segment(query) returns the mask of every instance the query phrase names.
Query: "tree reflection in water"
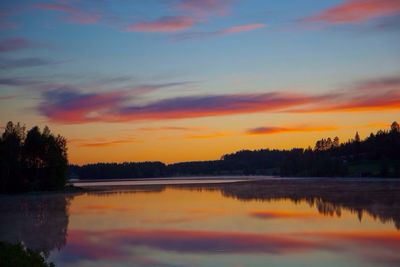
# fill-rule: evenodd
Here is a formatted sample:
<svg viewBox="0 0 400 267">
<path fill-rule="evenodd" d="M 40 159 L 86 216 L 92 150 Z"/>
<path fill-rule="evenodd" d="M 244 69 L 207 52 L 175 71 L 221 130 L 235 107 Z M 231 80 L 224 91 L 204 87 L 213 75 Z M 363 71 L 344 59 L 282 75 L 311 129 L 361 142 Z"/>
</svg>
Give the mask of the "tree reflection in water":
<svg viewBox="0 0 400 267">
<path fill-rule="evenodd" d="M 395 226 L 400 230 L 400 181 L 388 180 L 381 181 L 375 180 L 313 179 L 276 179 L 270 180 L 211 185 L 137 186 L 133 188 L 121 188 L 113 187 L 111 192 L 104 188 L 97 192 L 89 192 L 88 195 L 105 196 L 109 194 L 124 193 L 131 194 L 147 192 L 161 192 L 169 187 L 200 191 L 207 190 L 220 191 L 223 196 L 243 201 L 257 200 L 262 201 L 271 201 L 283 199 L 289 199 L 295 203 L 306 202 L 311 206 L 317 208 L 320 213 L 329 216 L 341 216 L 342 210 L 351 210 L 361 221 L 363 213 L 367 213 L 384 223 L 394 222 Z M 34 195 L 0 196 L 0 239 L 11 243 L 22 242 L 31 249 L 41 252 L 47 257 L 54 248 L 59 250 L 66 245 L 69 219 L 69 206 L 76 194 L 41 194 Z"/>
<path fill-rule="evenodd" d="M 368 180 L 354 179 L 319 179 L 312 178 L 308 179 L 282 179 L 254 182 L 247 182 L 240 184 L 235 184 L 223 185 L 220 189 L 224 196 L 231 197 L 241 200 L 254 200 L 267 201 L 283 199 L 289 199 L 295 203 L 305 201 L 312 207 L 316 207 L 321 214 L 340 217 L 343 209 L 356 213 L 357 217 L 361 221 L 364 212 L 370 214 L 373 218 L 378 219 L 383 223 L 390 222 L 394 222 L 397 229 L 400 229 L 400 181 L 372 179 Z"/>
<path fill-rule="evenodd" d="M 393 222 L 398 230 L 400 227 L 400 180 L 390 179 L 362 179 L 328 178 L 309 178 L 293 179 L 285 178 L 283 179 L 274 179 L 229 183 L 201 185 L 200 184 L 186 185 L 172 185 L 164 186 L 160 185 L 154 186 L 150 185 L 134 186 L 117 186 L 103 187 L 101 191 L 89 193 L 97 196 L 119 193 L 146 192 L 160 192 L 167 188 L 182 188 L 180 189 L 199 191 L 205 190 L 220 191 L 224 197 L 231 197 L 243 201 L 257 200 L 262 201 L 268 201 L 285 199 L 289 199 L 295 203 L 306 202 L 312 207 L 316 207 L 321 214 L 329 216 L 336 216 L 340 217 L 343 209 L 348 210 L 355 214 L 361 222 L 364 213 L 367 213 L 376 219 L 379 219 L 382 223 Z"/>
<path fill-rule="evenodd" d="M 7 241 L 11 243 L 22 243 L 29 248 L 42 253 L 47 257 L 50 251 L 54 249 L 60 250 L 66 244 L 69 218 L 68 209 L 70 203 L 74 195 L 54 194 L 50 194 L 46 195 L 42 194 L 40 195 L 29 195 L 1 196 L 0 201 L 0 240 Z"/>
</svg>

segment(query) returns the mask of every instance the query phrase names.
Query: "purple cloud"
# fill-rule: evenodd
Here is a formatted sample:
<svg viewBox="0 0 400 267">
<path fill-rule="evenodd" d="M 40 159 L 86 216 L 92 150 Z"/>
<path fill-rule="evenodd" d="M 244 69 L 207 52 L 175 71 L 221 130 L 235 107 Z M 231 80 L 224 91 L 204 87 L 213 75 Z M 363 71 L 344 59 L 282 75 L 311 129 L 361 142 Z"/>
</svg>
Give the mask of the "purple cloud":
<svg viewBox="0 0 400 267">
<path fill-rule="evenodd" d="M 24 38 L 16 37 L 18 38 L 12 38 L 0 40 L 0 52 L 7 52 L 16 51 L 24 49 L 32 48 L 37 46 L 38 45 Z"/>
<path fill-rule="evenodd" d="M 78 90 L 72 90 L 68 87 L 61 90 L 54 90 L 46 92 L 43 96 L 43 101 L 38 108 L 41 114 L 53 121 L 64 123 L 109 122 L 121 122 L 126 121 L 180 119 L 255 113 L 260 112 L 284 112 L 297 113 L 320 112 L 359 112 L 375 110 L 400 110 L 400 84 L 395 76 L 359 83 L 346 89 L 323 94 L 303 94 L 283 92 L 253 93 L 217 95 L 205 95 L 177 97 L 158 100 L 144 104 L 133 104 L 129 102 L 132 97 L 161 88 L 164 85 L 138 87 L 111 92 L 95 93 L 83 93 Z M 288 128 L 276 128 L 265 127 L 251 130 L 250 133 L 267 133 L 297 131 L 331 130 L 330 128 L 318 129 L 314 127 Z M 368 90 L 372 93 L 366 94 L 364 90 Z M 172 83 L 164 86 L 176 85 Z"/>
<path fill-rule="evenodd" d="M 57 62 L 45 59 L 33 57 L 29 57 L 31 58 L 12 59 L 4 58 L 0 58 L 0 69 L 12 69 L 16 68 L 35 67 L 55 64 L 59 63 Z"/>
<path fill-rule="evenodd" d="M 40 112 L 51 120 L 66 123 L 81 123 L 97 121 L 113 122 L 143 120 L 188 118 L 225 115 L 266 111 L 276 111 L 308 103 L 314 98 L 304 95 L 289 94 L 274 92 L 270 93 L 248 94 L 218 95 L 180 97 L 160 100 L 144 105 L 131 105 L 127 104 L 129 94 L 125 91 L 110 93 L 91 93 L 91 94 L 68 90 L 56 90 L 47 92 L 43 96 L 44 100 L 39 109 Z"/>
</svg>

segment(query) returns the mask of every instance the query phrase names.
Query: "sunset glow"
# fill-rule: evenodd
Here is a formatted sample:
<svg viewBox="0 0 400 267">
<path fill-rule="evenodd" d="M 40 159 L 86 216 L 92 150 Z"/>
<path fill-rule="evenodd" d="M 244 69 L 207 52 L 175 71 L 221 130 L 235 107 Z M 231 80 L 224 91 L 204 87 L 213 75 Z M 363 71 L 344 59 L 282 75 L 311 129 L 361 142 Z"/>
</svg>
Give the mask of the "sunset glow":
<svg viewBox="0 0 400 267">
<path fill-rule="evenodd" d="M 218 159 L 224 154 L 243 149 L 313 147 L 317 139 L 338 136 L 343 143 L 354 136 L 357 130 L 362 138 L 380 129 L 388 129 L 391 122 L 400 120 L 400 0 L 335 0 L 267 1 L 203 0 L 107 1 L 15 0 L 0 3 L 0 123 L 3 128 L 8 121 L 21 122 L 29 128 L 37 124 L 42 129 L 47 125 L 56 133 L 65 136 L 68 141 L 68 156 L 70 163 L 80 164 L 99 162 L 154 161 L 171 162 Z M 307 214 L 266 214 L 255 210 L 254 217 L 282 216 L 286 217 L 307 216 Z"/>
</svg>

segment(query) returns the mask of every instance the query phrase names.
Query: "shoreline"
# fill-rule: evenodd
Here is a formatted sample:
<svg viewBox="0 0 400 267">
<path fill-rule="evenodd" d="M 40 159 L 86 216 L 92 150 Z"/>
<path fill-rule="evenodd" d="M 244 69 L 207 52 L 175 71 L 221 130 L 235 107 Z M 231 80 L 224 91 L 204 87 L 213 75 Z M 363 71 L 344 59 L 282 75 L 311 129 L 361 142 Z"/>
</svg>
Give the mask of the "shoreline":
<svg viewBox="0 0 400 267">
<path fill-rule="evenodd" d="M 231 183 L 241 182 L 256 181 L 264 180 L 275 179 L 274 177 L 266 176 L 202 176 L 197 177 L 176 177 L 166 178 L 168 177 L 160 178 L 143 178 L 121 179 L 102 179 L 86 180 L 72 181 L 71 184 L 72 186 L 82 188 L 94 188 L 114 186 L 117 187 L 123 187 L 125 186 L 130 187 L 134 186 L 155 185 L 197 185 Z"/>
<path fill-rule="evenodd" d="M 386 177 L 382 178 L 376 177 L 290 177 L 268 176 L 199 176 L 197 177 L 179 177 L 143 178 L 106 179 L 78 180 L 69 181 L 64 190 L 52 191 L 35 191 L 19 193 L 0 194 L 0 197 L 30 195 L 66 194 L 71 194 L 91 192 L 95 191 L 132 190 L 139 189 L 145 187 L 170 186 L 211 186 L 235 184 L 256 182 L 281 181 L 279 182 L 302 181 L 312 181 L 317 182 L 326 181 L 349 182 L 400 182 L 400 179 L 395 177 L 394 178 Z"/>
<path fill-rule="evenodd" d="M 287 177 L 265 176 L 201 176 L 197 177 L 192 177 L 150 178 L 117 179 L 99 179 L 88 181 L 75 181 L 71 183 L 72 188 L 84 191 L 120 190 L 130 190 L 143 187 L 162 186 L 204 186 L 223 185 L 243 183 L 277 181 L 283 182 L 298 181 L 310 181 L 319 182 L 323 181 L 352 182 L 371 182 L 400 181 L 398 178 L 358 177 Z"/>
</svg>

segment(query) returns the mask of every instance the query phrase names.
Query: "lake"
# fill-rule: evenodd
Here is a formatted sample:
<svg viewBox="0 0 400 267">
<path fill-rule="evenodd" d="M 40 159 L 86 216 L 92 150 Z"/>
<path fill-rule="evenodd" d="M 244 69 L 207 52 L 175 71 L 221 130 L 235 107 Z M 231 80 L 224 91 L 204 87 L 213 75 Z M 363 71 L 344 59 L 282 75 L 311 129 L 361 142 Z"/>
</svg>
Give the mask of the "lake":
<svg viewBox="0 0 400 267">
<path fill-rule="evenodd" d="M 226 179 L 225 183 L 210 183 L 138 184 L 125 185 L 115 184 L 102 184 L 95 190 L 83 193 L 0 196 L 0 239 L 12 242 L 22 242 L 28 247 L 41 251 L 57 266 L 146 266 L 150 267 L 167 266 L 227 266 L 232 267 L 265 266 L 400 266 L 400 181 L 387 180 L 333 179 L 288 179 L 234 180 Z"/>
</svg>

